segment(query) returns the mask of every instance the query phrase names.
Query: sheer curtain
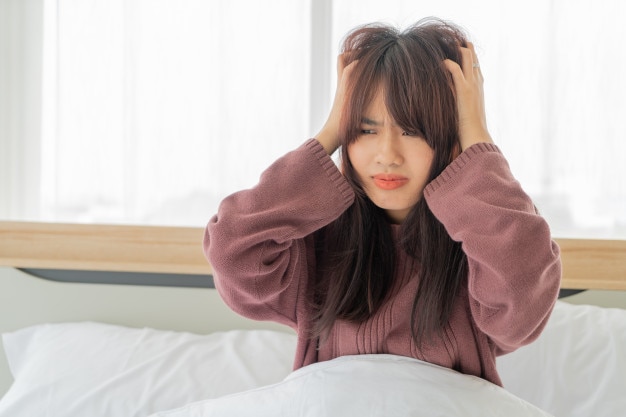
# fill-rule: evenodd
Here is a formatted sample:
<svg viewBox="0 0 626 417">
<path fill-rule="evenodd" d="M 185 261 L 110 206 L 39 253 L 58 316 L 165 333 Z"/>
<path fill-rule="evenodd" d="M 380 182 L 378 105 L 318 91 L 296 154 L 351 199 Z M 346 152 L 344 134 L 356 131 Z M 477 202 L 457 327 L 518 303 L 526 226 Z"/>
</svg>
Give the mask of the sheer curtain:
<svg viewBox="0 0 626 417">
<path fill-rule="evenodd" d="M 11 198 L 36 195 L 37 207 L 26 214 L 13 212 L 12 217 L 55 221 L 203 225 L 215 211 L 219 201 L 229 193 L 254 184 L 262 170 L 279 155 L 299 145 L 320 127 L 334 91 L 335 58 L 342 36 L 355 25 L 381 20 L 403 27 L 431 14 L 463 24 L 477 47 L 484 75 L 489 128 L 510 162 L 512 170 L 549 221 L 556 236 L 626 238 L 626 167 L 621 161 L 626 151 L 626 139 L 620 124 L 626 109 L 626 55 L 621 53 L 625 36 L 626 3 L 618 1 L 531 0 L 517 3 L 496 1 L 318 0 L 303 1 L 275 0 L 260 2 L 252 0 L 48 0 L 45 5 L 40 186 L 15 191 Z"/>
<path fill-rule="evenodd" d="M 116 222 L 199 225 L 208 220 L 220 200 L 232 190 L 253 185 L 262 169 L 280 154 L 292 148 L 309 135 L 310 24 L 308 3 L 283 0 L 260 2 L 249 0 L 206 1 L 202 0 L 58 0 L 46 14 L 48 27 L 45 48 L 49 52 L 46 71 L 56 72 L 47 81 L 46 96 L 53 98 L 44 109 L 47 122 L 42 183 L 42 215 L 59 221 Z"/>
</svg>

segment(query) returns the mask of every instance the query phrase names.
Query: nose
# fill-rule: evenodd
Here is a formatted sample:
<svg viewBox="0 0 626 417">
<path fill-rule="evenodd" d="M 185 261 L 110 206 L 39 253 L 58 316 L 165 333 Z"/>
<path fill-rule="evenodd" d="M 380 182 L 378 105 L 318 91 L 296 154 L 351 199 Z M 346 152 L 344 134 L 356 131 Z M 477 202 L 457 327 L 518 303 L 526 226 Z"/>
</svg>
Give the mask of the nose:
<svg viewBox="0 0 626 417">
<path fill-rule="evenodd" d="M 383 166 L 397 166 L 401 165 L 403 161 L 402 154 L 398 141 L 390 134 L 384 134 L 379 136 L 377 143 L 376 163 Z"/>
</svg>

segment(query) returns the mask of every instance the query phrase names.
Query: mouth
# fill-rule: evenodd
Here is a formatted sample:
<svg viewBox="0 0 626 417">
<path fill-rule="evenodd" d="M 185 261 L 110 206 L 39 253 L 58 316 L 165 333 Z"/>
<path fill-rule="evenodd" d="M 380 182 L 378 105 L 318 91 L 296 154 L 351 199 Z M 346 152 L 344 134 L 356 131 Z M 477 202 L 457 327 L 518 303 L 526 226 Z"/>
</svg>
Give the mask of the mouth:
<svg viewBox="0 0 626 417">
<path fill-rule="evenodd" d="M 379 174 L 372 177 L 375 185 L 380 188 L 384 190 L 393 190 L 403 186 L 409 181 L 408 178 L 399 175 L 391 174 Z"/>
</svg>

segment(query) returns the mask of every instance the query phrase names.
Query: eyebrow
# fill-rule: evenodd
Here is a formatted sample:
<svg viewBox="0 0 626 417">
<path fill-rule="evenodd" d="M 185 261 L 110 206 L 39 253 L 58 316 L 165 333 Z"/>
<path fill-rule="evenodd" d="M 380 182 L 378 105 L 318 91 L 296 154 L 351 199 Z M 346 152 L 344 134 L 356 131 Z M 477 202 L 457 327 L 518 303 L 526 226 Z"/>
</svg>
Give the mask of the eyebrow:
<svg viewBox="0 0 626 417">
<path fill-rule="evenodd" d="M 382 124 L 381 122 L 371 119 L 367 117 L 362 117 L 361 120 L 361 124 L 367 125 L 370 126 L 381 126 Z M 398 125 L 394 122 L 392 125 L 392 126 L 397 127 Z"/>
<path fill-rule="evenodd" d="M 363 124 L 374 126 L 379 126 L 380 124 L 381 123 L 366 117 L 362 117 L 361 122 Z"/>
</svg>

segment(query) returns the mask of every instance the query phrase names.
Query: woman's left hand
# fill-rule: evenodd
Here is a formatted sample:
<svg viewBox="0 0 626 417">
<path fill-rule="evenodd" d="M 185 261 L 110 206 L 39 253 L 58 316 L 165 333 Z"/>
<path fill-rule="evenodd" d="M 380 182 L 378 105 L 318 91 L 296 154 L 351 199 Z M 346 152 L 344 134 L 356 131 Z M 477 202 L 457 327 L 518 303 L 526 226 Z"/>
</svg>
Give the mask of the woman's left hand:
<svg viewBox="0 0 626 417">
<path fill-rule="evenodd" d="M 467 47 L 459 47 L 462 59 L 461 66 L 450 59 L 445 59 L 444 64 L 452 76 L 454 86 L 459 122 L 459 133 L 461 152 L 477 143 L 493 143 L 487 127 L 484 102 L 483 83 L 483 78 L 473 44 L 468 42 Z"/>
</svg>

